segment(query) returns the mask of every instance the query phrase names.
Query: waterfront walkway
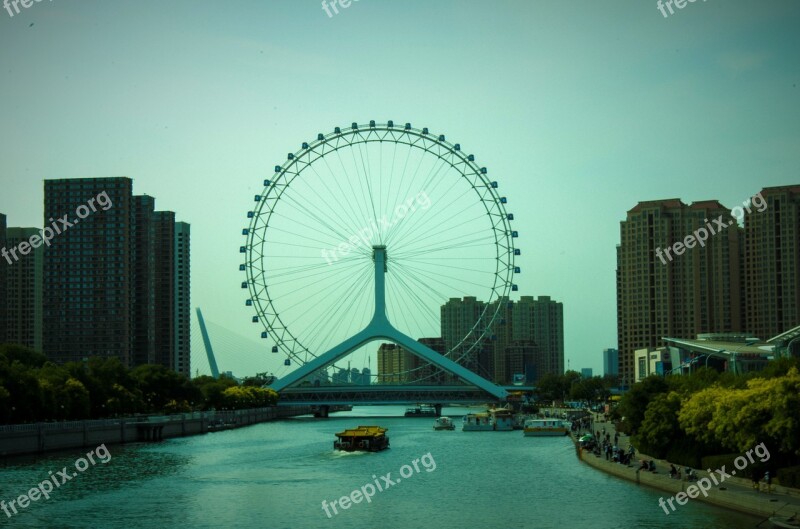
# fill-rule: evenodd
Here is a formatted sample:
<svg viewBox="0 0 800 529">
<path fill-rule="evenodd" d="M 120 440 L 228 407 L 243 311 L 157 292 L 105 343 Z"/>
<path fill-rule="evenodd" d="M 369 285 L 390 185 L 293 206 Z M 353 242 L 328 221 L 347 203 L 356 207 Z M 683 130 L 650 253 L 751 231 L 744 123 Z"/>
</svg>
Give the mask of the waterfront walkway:
<svg viewBox="0 0 800 529">
<path fill-rule="evenodd" d="M 796 513 L 800 515 L 800 490 L 773 485 L 771 492 L 766 492 L 766 485 L 762 483 L 760 491 L 754 490 L 751 480 L 735 477 L 728 477 L 717 485 L 712 485 L 706 498 L 700 493 L 695 500 L 709 503 L 766 519 L 774 514 L 781 516 L 790 516 Z M 637 451 L 629 466 L 606 460 L 604 453 L 597 457 L 593 452 L 578 450 L 581 460 L 593 467 L 618 477 L 669 492 L 664 497 L 665 502 L 663 507 L 658 503 L 653 503 L 654 512 L 660 512 L 666 515 L 674 512 L 665 501 L 680 492 L 685 492 L 693 483 L 687 481 L 685 475 L 680 479 L 674 479 L 669 476 L 670 462 L 653 458 Z M 597 431 L 608 433 L 612 441 L 616 432 L 613 423 L 603 421 L 602 414 L 593 414 L 593 421 L 590 427 L 592 435 Z M 656 473 L 638 470 L 642 459 L 655 461 Z M 620 434 L 618 448 L 627 451 L 630 444 L 628 435 Z M 706 478 L 710 475 L 706 470 L 694 469 L 698 479 Z M 675 510 L 680 510 L 680 505 L 674 501 Z M 676 466 L 684 475 L 685 467 Z M 577 441 L 578 434 L 572 438 Z M 726 472 L 730 473 L 731 469 L 726 468 Z"/>
</svg>

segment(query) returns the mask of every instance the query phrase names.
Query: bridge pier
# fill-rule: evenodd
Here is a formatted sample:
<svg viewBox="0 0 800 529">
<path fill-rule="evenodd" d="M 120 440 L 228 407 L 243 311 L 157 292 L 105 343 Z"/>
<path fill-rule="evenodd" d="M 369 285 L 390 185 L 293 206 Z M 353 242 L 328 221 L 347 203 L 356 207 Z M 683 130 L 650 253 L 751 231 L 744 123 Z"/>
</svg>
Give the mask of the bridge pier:
<svg viewBox="0 0 800 529">
<path fill-rule="evenodd" d="M 317 409 L 314 414 L 315 417 L 320 418 L 328 418 L 329 416 L 330 406 L 328 405 L 322 405 L 317 408 Z"/>
<path fill-rule="evenodd" d="M 442 405 L 443 404 L 435 404 L 434 406 L 436 417 L 441 417 Z"/>
</svg>

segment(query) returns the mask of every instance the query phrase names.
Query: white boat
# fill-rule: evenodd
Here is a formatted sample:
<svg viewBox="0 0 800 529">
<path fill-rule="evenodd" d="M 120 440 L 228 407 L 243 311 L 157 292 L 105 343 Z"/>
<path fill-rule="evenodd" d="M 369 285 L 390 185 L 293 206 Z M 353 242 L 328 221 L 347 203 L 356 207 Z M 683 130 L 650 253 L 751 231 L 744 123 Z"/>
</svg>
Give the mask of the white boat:
<svg viewBox="0 0 800 529">
<path fill-rule="evenodd" d="M 492 423 L 495 431 L 512 431 L 514 428 L 514 418 L 512 410 L 504 408 L 488 410 L 492 417 Z"/>
<path fill-rule="evenodd" d="M 506 409 L 494 409 L 483 413 L 474 413 L 465 415 L 463 419 L 462 431 L 513 431 L 513 415 L 511 411 Z"/>
<path fill-rule="evenodd" d="M 525 422 L 523 430 L 524 432 L 524 436 L 563 436 L 567 434 L 569 430 L 560 419 L 530 419 Z"/>
<path fill-rule="evenodd" d="M 443 416 L 436 419 L 434 423 L 433 430 L 455 430 L 455 425 L 450 417 Z"/>
<path fill-rule="evenodd" d="M 492 423 L 492 416 L 488 413 L 471 413 L 463 416 L 462 431 L 493 431 L 494 427 Z"/>
</svg>

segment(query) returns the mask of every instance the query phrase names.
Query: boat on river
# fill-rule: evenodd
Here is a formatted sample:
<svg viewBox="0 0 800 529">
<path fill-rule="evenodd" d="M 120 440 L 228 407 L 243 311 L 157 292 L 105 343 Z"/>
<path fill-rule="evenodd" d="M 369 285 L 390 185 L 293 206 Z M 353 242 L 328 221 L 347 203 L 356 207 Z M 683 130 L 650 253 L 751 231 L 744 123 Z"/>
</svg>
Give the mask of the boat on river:
<svg viewBox="0 0 800 529">
<path fill-rule="evenodd" d="M 389 448 L 389 439 L 386 433 L 388 429 L 377 426 L 358 426 L 357 428 L 347 429 L 341 432 L 335 434 L 337 439 L 334 443 L 334 449 L 337 450 L 351 452 L 359 451 L 376 452 Z"/>
<path fill-rule="evenodd" d="M 439 430 L 455 430 L 455 425 L 450 417 L 443 416 L 436 419 L 434 423 L 433 429 L 438 431 Z"/>
<path fill-rule="evenodd" d="M 404 415 L 406 417 L 415 417 L 419 418 L 432 417 L 437 417 L 436 409 L 432 406 L 419 406 L 412 408 L 407 408 Z"/>
<path fill-rule="evenodd" d="M 560 419 L 530 419 L 525 422 L 523 430 L 525 436 L 563 436 L 568 434 L 568 429 Z"/>
<path fill-rule="evenodd" d="M 500 408 L 481 413 L 471 413 L 464 416 L 462 427 L 462 431 L 509 431 L 513 430 L 513 411 L 504 408 Z"/>
</svg>

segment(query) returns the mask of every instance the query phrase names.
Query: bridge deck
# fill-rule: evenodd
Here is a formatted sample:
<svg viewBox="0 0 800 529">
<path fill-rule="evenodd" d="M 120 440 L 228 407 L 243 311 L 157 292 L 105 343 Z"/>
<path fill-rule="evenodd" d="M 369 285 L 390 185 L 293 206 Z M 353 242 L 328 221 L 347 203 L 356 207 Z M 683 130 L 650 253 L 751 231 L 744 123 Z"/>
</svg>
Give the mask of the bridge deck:
<svg viewBox="0 0 800 529">
<path fill-rule="evenodd" d="M 447 404 L 451 403 L 468 404 L 477 404 L 498 401 L 496 397 L 477 387 L 459 385 L 449 386 L 436 385 L 428 386 L 398 385 L 373 385 L 371 386 L 344 386 L 296 387 L 286 388 L 279 392 L 279 406 L 314 405 L 318 404 L 335 405 L 359 404 L 364 405 L 412 404 L 419 403 L 431 404 L 436 403 Z M 524 392 L 533 391 L 532 387 L 511 386 L 503 388 L 510 392 L 520 391 Z"/>
</svg>

